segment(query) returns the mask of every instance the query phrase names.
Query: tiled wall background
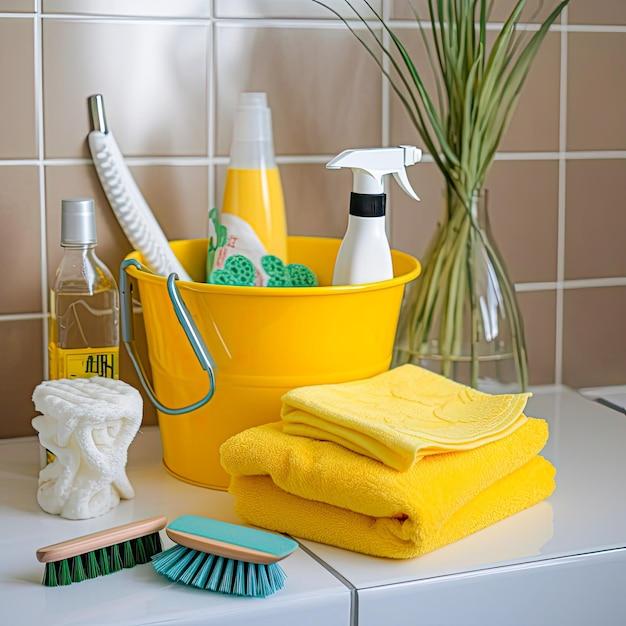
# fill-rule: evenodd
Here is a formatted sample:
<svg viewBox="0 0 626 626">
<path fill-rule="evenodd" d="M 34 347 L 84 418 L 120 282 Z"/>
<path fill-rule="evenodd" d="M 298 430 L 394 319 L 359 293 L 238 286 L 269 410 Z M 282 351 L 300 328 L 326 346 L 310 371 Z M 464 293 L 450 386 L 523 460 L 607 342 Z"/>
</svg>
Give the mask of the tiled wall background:
<svg viewBox="0 0 626 626">
<path fill-rule="evenodd" d="M 324 170 L 325 161 L 345 148 L 420 142 L 375 65 L 342 24 L 309 0 L 0 0 L 0 265 L 3 270 L 0 285 L 0 437 L 32 434 L 32 390 L 46 375 L 46 320 L 49 283 L 59 259 L 60 204 L 63 197 L 88 196 L 97 199 L 99 255 L 115 269 L 130 247 L 106 201 L 89 158 L 87 96 L 97 92 L 104 94 L 108 121 L 140 187 L 169 239 L 205 237 L 208 207 L 219 204 L 230 140 L 232 110 L 239 91 L 266 91 L 272 108 L 276 147 L 285 192 L 290 234 L 342 236 L 345 231 L 350 174 Z M 527 334 L 532 384 L 564 383 L 576 387 L 626 383 L 626 116 L 623 109 L 626 96 L 626 3 L 621 0 L 574 0 L 544 43 L 489 178 L 490 208 L 494 231 L 519 292 Z M 423 201 L 417 206 L 392 189 L 389 215 L 392 245 L 420 257 L 439 217 L 442 182 L 428 158 L 409 174 Z M 403 0 L 373 0 L 403 38 L 419 38 Z M 496 0 L 493 21 L 502 20 L 514 0 Z M 139 386 L 128 359 L 122 362 L 122 379 Z M 146 423 L 155 422 L 154 411 L 146 404 Z M 538 1 L 529 0 L 529 17 Z"/>
</svg>

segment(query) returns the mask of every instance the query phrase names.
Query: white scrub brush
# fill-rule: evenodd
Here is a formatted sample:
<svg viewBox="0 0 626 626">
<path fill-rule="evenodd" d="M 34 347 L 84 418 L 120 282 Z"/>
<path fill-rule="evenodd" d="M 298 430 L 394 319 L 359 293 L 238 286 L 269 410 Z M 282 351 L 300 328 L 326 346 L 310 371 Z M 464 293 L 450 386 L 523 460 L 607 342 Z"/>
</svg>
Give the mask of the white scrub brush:
<svg viewBox="0 0 626 626">
<path fill-rule="evenodd" d="M 89 110 L 93 128 L 87 137 L 94 164 L 104 191 L 121 227 L 134 248 L 142 254 L 149 268 L 163 277 L 175 272 L 180 280 L 193 281 L 189 276 L 172 251 L 165 236 L 151 210 L 141 193 L 125 163 L 124 158 L 112 134 L 108 129 L 105 116 L 103 98 L 99 93 L 88 98 Z"/>
</svg>

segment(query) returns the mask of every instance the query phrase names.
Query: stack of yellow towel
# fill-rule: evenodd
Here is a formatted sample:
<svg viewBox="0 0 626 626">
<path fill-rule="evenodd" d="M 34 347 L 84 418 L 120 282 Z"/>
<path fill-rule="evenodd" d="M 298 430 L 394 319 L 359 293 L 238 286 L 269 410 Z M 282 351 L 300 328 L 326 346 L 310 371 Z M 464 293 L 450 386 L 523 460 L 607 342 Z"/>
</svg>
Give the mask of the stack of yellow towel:
<svg viewBox="0 0 626 626">
<path fill-rule="evenodd" d="M 231 476 L 229 491 L 236 496 L 235 511 L 248 522 L 266 528 L 376 556 L 404 559 L 421 555 L 459 539 L 548 498 L 554 489 L 555 468 L 538 454 L 549 439 L 546 421 L 525 416 L 523 412 L 529 394 L 487 395 L 413 365 L 405 365 L 364 381 L 307 387 L 293 390 L 283 397 L 282 421 L 249 429 L 229 439 L 221 448 L 221 464 Z"/>
</svg>

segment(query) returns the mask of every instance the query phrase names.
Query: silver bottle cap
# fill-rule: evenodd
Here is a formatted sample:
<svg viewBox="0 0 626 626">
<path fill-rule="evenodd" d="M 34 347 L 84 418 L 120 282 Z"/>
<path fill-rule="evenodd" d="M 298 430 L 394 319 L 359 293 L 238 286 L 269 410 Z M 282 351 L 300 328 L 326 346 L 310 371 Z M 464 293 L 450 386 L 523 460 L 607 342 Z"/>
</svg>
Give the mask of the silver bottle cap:
<svg viewBox="0 0 626 626">
<path fill-rule="evenodd" d="M 95 212 L 95 208 L 93 199 L 85 198 L 77 198 L 75 199 L 62 199 L 61 239 L 61 246 L 71 246 L 97 244 Z"/>
</svg>

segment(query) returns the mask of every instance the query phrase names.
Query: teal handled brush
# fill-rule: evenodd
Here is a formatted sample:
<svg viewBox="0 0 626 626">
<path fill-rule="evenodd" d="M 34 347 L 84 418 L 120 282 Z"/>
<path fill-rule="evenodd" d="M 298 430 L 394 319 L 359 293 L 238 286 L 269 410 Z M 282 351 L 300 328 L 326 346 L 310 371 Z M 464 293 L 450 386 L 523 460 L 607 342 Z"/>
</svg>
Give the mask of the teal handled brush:
<svg viewBox="0 0 626 626">
<path fill-rule="evenodd" d="M 36 550 L 36 556 L 39 561 L 46 564 L 42 584 L 46 586 L 54 586 L 67 585 L 116 572 L 122 569 L 149 562 L 151 558 L 162 550 L 159 532 L 167 524 L 167 517 L 158 516 L 72 539 Z"/>
<path fill-rule="evenodd" d="M 298 544 L 287 537 L 263 531 L 193 515 L 184 515 L 173 521 L 166 529 L 166 533 L 177 545 L 157 555 L 152 558 L 155 570 L 171 580 L 200 588 L 232 595 L 256 597 L 263 597 L 273 594 L 284 586 L 286 575 L 277 562 L 293 552 Z"/>
</svg>

